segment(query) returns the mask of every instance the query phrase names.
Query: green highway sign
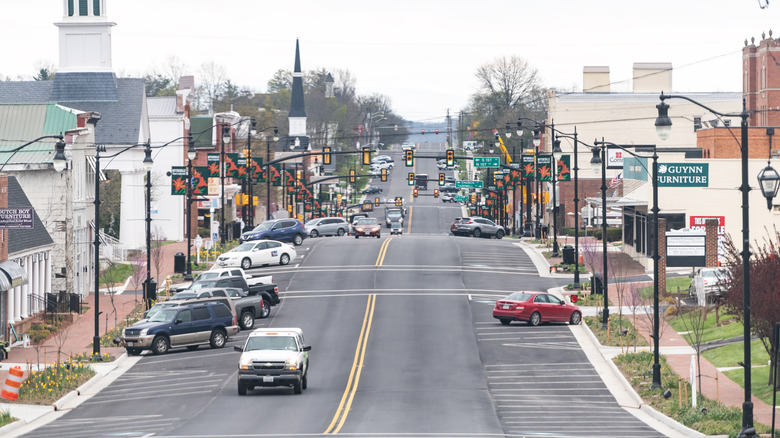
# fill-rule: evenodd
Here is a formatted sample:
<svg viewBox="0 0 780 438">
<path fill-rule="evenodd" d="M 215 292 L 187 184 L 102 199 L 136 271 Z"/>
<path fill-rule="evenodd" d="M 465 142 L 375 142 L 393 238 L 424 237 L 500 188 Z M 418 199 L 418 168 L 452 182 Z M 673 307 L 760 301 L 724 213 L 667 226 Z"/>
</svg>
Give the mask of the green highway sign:
<svg viewBox="0 0 780 438">
<path fill-rule="evenodd" d="M 499 157 L 474 157 L 473 161 L 474 167 L 500 167 L 500 161 Z"/>
<path fill-rule="evenodd" d="M 467 201 L 467 197 L 465 196 L 454 196 L 453 199 L 456 202 L 465 202 Z"/>
<path fill-rule="evenodd" d="M 455 182 L 456 188 L 481 189 L 483 188 L 483 181 L 477 180 L 459 180 Z"/>
</svg>

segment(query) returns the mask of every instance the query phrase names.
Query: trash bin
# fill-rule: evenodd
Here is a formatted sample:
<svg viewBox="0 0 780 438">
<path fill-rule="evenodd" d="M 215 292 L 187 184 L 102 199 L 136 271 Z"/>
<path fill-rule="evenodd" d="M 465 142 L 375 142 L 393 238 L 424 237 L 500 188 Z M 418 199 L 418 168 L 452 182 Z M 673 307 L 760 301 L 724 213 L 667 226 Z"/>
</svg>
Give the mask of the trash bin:
<svg viewBox="0 0 780 438">
<path fill-rule="evenodd" d="M 237 240 L 241 235 L 241 223 L 239 222 L 235 222 L 232 227 L 232 233 L 231 240 Z"/>
<path fill-rule="evenodd" d="M 575 264 L 575 262 L 574 247 L 570 245 L 565 245 L 562 250 L 563 256 L 563 258 L 562 263 L 568 265 Z"/>
<path fill-rule="evenodd" d="M 184 253 L 180 252 L 177 252 L 174 256 L 174 272 L 177 273 L 184 273 L 185 271 L 185 267 L 186 259 Z"/>
<path fill-rule="evenodd" d="M 592 285 L 592 293 L 595 294 L 603 294 L 603 282 L 602 278 L 600 274 L 595 274 L 592 278 L 591 287 Z"/>
</svg>

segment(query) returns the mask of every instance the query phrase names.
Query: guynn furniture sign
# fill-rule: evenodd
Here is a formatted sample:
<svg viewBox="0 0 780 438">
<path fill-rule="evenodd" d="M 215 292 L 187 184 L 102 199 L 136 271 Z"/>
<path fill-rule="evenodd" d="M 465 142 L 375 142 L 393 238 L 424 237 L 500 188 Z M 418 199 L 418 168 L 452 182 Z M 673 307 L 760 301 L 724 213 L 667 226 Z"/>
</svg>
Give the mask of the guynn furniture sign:
<svg viewBox="0 0 780 438">
<path fill-rule="evenodd" d="M 695 164 L 683 163 L 664 163 L 658 165 L 658 187 L 707 187 L 709 179 L 708 163 L 699 163 Z"/>
</svg>

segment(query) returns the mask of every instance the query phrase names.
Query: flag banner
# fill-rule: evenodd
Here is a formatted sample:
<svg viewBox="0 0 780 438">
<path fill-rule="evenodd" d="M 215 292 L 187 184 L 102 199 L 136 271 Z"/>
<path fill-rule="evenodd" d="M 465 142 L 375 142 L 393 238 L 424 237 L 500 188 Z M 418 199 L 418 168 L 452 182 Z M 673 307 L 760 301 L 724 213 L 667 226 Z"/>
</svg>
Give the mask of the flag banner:
<svg viewBox="0 0 780 438">
<path fill-rule="evenodd" d="M 187 173 L 187 168 L 184 166 L 171 166 L 171 195 L 186 195 Z"/>
<path fill-rule="evenodd" d="M 530 181 L 534 181 L 536 172 L 535 169 L 535 159 L 534 155 L 527 155 L 523 154 L 521 159 L 523 176 L 524 179 Z"/>
<path fill-rule="evenodd" d="M 282 175 L 282 164 L 280 163 L 278 164 L 273 164 L 269 167 L 271 182 L 273 186 L 282 186 L 283 182 Z"/>
<path fill-rule="evenodd" d="M 193 195 L 208 195 L 208 186 L 209 170 L 208 166 L 194 166 L 192 172 L 192 181 Z"/>
<path fill-rule="evenodd" d="M 249 170 L 247 162 L 247 158 L 239 156 L 236 161 L 237 171 L 237 178 L 240 180 L 246 180 L 249 174 Z"/>
<path fill-rule="evenodd" d="M 557 181 L 571 181 L 571 176 L 570 155 L 563 155 L 557 162 Z"/>
<path fill-rule="evenodd" d="M 226 177 L 230 177 L 237 178 L 239 174 L 238 173 L 239 168 L 237 164 L 238 158 L 238 153 L 225 153 L 225 163 L 226 174 L 225 172 Z"/>
<path fill-rule="evenodd" d="M 207 156 L 207 164 L 209 169 L 209 173 L 208 177 L 220 177 L 220 153 L 208 153 Z"/>
<path fill-rule="evenodd" d="M 537 174 L 536 176 L 538 181 L 552 181 L 552 165 L 553 159 L 552 155 L 537 155 L 537 159 L 536 166 Z"/>
<path fill-rule="evenodd" d="M 609 188 L 612 189 L 616 188 L 622 181 L 622 172 L 613 178 L 609 184 Z"/>
</svg>

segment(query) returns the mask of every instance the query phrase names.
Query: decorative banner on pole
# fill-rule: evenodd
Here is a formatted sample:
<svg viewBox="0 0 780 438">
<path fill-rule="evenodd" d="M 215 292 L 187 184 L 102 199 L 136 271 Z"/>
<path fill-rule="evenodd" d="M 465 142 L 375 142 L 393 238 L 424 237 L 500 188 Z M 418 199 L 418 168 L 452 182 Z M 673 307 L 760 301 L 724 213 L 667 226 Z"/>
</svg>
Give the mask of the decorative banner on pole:
<svg viewBox="0 0 780 438">
<path fill-rule="evenodd" d="M 571 181 L 570 160 L 570 155 L 563 155 L 557 162 L 557 181 Z"/>
<path fill-rule="evenodd" d="M 262 158 L 256 158 L 250 157 L 249 160 L 249 176 L 252 181 L 259 182 L 265 182 L 265 176 L 262 168 L 263 160 Z"/>
<path fill-rule="evenodd" d="M 186 195 L 187 181 L 187 168 L 184 166 L 171 166 L 171 195 Z"/>
<path fill-rule="evenodd" d="M 236 161 L 237 169 L 237 178 L 240 180 L 246 180 L 249 173 L 249 170 L 247 166 L 247 158 L 239 156 Z"/>
<path fill-rule="evenodd" d="M 282 168 L 282 164 L 272 164 L 269 169 L 270 173 L 271 182 L 273 186 L 278 186 L 276 187 L 282 186 L 282 173 L 281 175 Z"/>
<path fill-rule="evenodd" d="M 225 153 L 225 161 L 226 177 L 231 177 L 235 178 L 239 176 L 238 172 L 239 168 L 237 164 L 238 162 L 238 153 Z"/>
<path fill-rule="evenodd" d="M 193 195 L 204 195 L 208 194 L 208 186 L 209 170 L 208 166 L 197 166 L 193 167 L 192 182 L 193 191 Z"/>
<path fill-rule="evenodd" d="M 536 172 L 535 169 L 535 164 L 534 155 L 527 155 L 523 154 L 521 158 L 523 177 L 526 180 L 530 181 L 534 181 Z"/>
<path fill-rule="evenodd" d="M 552 177 L 552 163 L 553 159 L 552 155 L 537 155 L 537 181 L 551 181 Z"/>
<path fill-rule="evenodd" d="M 209 170 L 208 177 L 212 178 L 216 178 L 220 177 L 220 153 L 208 153 L 207 156 L 207 163 Z"/>
</svg>

